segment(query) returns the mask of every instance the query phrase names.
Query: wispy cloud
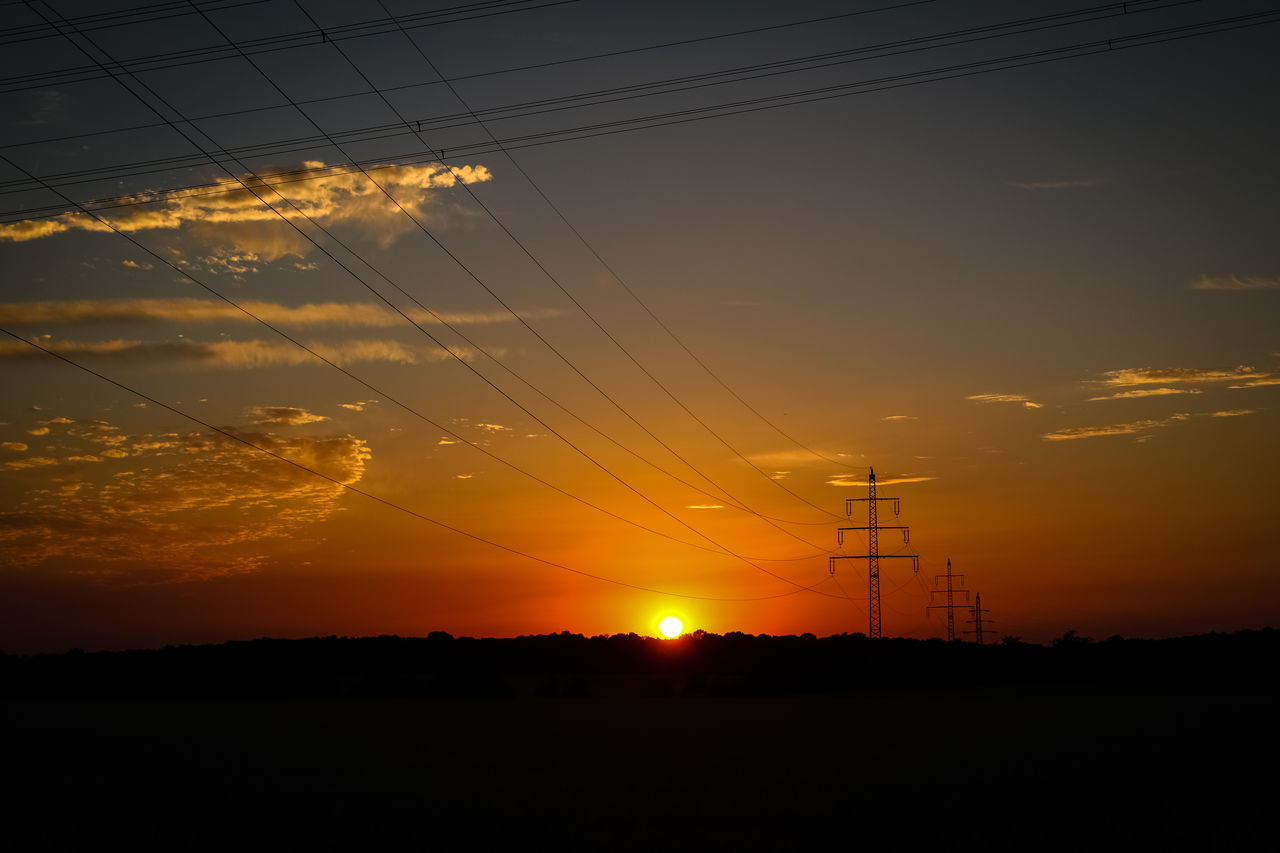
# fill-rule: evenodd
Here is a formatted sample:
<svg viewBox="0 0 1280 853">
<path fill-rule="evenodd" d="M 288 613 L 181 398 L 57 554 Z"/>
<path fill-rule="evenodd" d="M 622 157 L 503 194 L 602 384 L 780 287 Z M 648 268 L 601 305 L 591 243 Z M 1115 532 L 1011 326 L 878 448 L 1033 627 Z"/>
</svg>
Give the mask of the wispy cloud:
<svg viewBox="0 0 1280 853">
<path fill-rule="evenodd" d="M 911 474 L 885 474 L 877 476 L 876 480 L 877 486 L 882 486 L 931 481 L 937 477 Z M 829 477 L 826 481 L 827 485 L 839 487 L 865 487 L 869 485 L 867 476 L 850 474 L 837 474 Z"/>
<path fill-rule="evenodd" d="M 204 187 L 164 193 L 143 193 L 125 200 L 130 204 L 101 214 L 115 228 L 125 232 L 184 229 L 202 242 L 223 247 L 223 256 L 272 260 L 288 255 L 303 256 L 313 246 L 284 221 L 310 218 L 327 227 L 339 224 L 355 224 L 387 243 L 414 226 L 378 186 L 382 186 L 409 213 L 420 219 L 439 219 L 433 190 L 491 180 L 491 175 L 485 166 L 446 166 L 438 163 L 402 166 L 379 165 L 368 168 L 377 185 L 358 169 L 342 166 L 328 167 L 321 161 L 304 162 L 309 178 L 267 183 L 256 177 L 224 178 Z M 110 227 L 81 212 L 68 212 L 52 218 L 0 224 L 0 241 L 23 241 L 45 238 L 68 231 L 110 231 Z M 292 204 L 282 200 L 272 187 L 287 197 Z"/>
<path fill-rule="evenodd" d="M 44 348 L 69 358 L 105 359 L 151 365 L 209 369 L 220 368 L 245 369 L 284 366 L 317 365 L 322 363 L 305 350 L 286 342 L 270 342 L 261 340 L 202 342 L 145 342 L 133 340 L 41 342 Z M 412 365 L 441 361 L 455 357 L 470 361 L 476 354 L 470 348 L 454 347 L 449 351 L 436 347 L 416 347 L 388 340 L 349 340 L 335 343 L 307 342 L 309 348 L 330 361 L 340 365 L 364 362 L 385 362 Z M 48 356 L 20 341 L 0 342 L 0 360 L 32 360 Z"/>
<path fill-rule="evenodd" d="M 1280 276 L 1250 276 L 1242 277 L 1234 275 L 1202 275 L 1191 283 L 1190 289 L 1201 290 L 1234 291 L 1261 290 L 1275 290 L 1280 289 Z"/>
<path fill-rule="evenodd" d="M 1179 389 L 1162 387 L 1149 389 L 1136 389 L 1129 391 L 1119 392 L 1109 395 L 1091 397 L 1088 401 L 1096 401 L 1122 399 L 1130 399 L 1160 396 L 1190 394 L 1201 394 L 1200 389 L 1192 388 Z"/>
<path fill-rule="evenodd" d="M 5 463 L 4 467 L 11 470 L 20 470 L 32 468 L 45 467 L 53 466 L 59 464 L 58 460 L 50 457 L 25 457 L 25 458 L 9 461 Z"/>
<path fill-rule="evenodd" d="M 29 447 L 27 443 L 20 442 L 7 441 L 0 443 L 0 447 L 15 452 L 23 452 L 27 451 Z"/>
<path fill-rule="evenodd" d="M 1024 408 L 1035 409 L 1042 408 L 1041 404 L 1029 400 L 1025 395 L 1015 394 L 986 393 L 987 394 L 969 395 L 966 399 L 983 403 L 1016 403 L 1021 404 Z"/>
<path fill-rule="evenodd" d="M 1251 366 L 1239 366 L 1232 368 L 1130 368 L 1103 372 L 1102 384 L 1116 386 L 1133 386 L 1153 384 L 1161 385 L 1173 383 L 1205 383 L 1229 381 L 1249 381 L 1268 377 L 1268 373 L 1261 373 Z"/>
<path fill-rule="evenodd" d="M 723 509 L 724 505 L 712 504 L 700 504 L 696 505 L 688 505 L 686 509 L 703 510 L 716 510 Z"/>
<path fill-rule="evenodd" d="M 337 405 L 342 408 L 357 412 L 363 412 L 369 406 L 379 403 L 381 401 L 375 400 L 368 400 L 351 403 L 341 403 Z"/>
<path fill-rule="evenodd" d="M 1241 389 L 1280 385 L 1280 376 L 1263 375 L 1258 378 L 1236 385 L 1229 386 L 1230 389 Z"/>
<path fill-rule="evenodd" d="M 887 416 L 880 418 L 883 421 L 918 420 L 918 417 L 906 415 L 892 415 L 891 416 Z"/>
<path fill-rule="evenodd" d="M 293 426 L 327 421 L 328 417 L 312 413 L 304 409 L 295 407 L 273 406 L 255 406 L 248 410 L 248 416 L 255 424 L 264 425 L 280 425 Z"/>
<path fill-rule="evenodd" d="M 1097 437 L 1146 433 L 1191 418 L 1189 413 L 1179 413 L 1163 419 L 1149 419 L 1105 426 L 1069 428 L 1044 434 L 1043 439 L 1047 441 L 1063 441 Z"/>
<path fill-rule="evenodd" d="M 404 317 L 375 303 L 314 303 L 292 306 L 252 300 L 239 303 L 245 310 L 226 302 L 193 298 L 159 299 L 65 300 L 0 304 L 0 321 L 7 325 L 79 325 L 163 322 L 257 322 L 246 311 L 274 325 L 306 326 L 389 327 L 406 324 Z M 512 312 L 438 312 L 434 315 L 414 307 L 405 311 L 406 315 L 418 324 L 480 325 L 514 322 L 518 319 L 539 320 L 561 316 L 560 309 L 535 309 Z"/>
<path fill-rule="evenodd" d="M 1151 432 L 1197 417 L 1225 418 L 1254 414 L 1257 410 L 1247 409 L 1237 409 L 1212 412 L 1190 413 L 1178 413 L 1162 419 L 1150 419 L 1106 426 L 1069 428 L 1045 434 L 1041 437 L 1047 441 L 1063 441 L 1106 436 L 1125 435 L 1140 435 L 1139 442 L 1148 440 Z"/>
<path fill-rule="evenodd" d="M 779 468 L 786 466 L 798 467 L 823 461 L 811 452 L 802 450 L 787 450 L 750 454 L 746 458 L 757 465 L 764 467 Z M 841 453 L 825 452 L 826 456 L 845 457 L 848 455 Z"/>
</svg>

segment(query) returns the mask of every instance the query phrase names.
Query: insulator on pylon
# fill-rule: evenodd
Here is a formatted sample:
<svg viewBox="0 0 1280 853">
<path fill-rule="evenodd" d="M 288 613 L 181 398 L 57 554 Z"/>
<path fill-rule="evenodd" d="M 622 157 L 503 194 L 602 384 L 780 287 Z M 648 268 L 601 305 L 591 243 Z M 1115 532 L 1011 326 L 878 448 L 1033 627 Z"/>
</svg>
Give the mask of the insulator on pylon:
<svg viewBox="0 0 1280 853">
<path fill-rule="evenodd" d="M 903 528 L 903 540 L 904 544 L 909 544 L 909 528 Z"/>
<path fill-rule="evenodd" d="M 843 543 L 844 535 L 843 537 L 844 529 L 838 529 L 837 532 L 838 545 L 843 547 Z"/>
<path fill-rule="evenodd" d="M 893 505 L 893 509 L 895 517 L 898 517 L 900 513 L 900 503 L 899 499 L 895 498 Z"/>
<path fill-rule="evenodd" d="M 829 574 L 834 577 L 835 569 L 835 560 L 833 557 L 829 557 Z"/>
</svg>

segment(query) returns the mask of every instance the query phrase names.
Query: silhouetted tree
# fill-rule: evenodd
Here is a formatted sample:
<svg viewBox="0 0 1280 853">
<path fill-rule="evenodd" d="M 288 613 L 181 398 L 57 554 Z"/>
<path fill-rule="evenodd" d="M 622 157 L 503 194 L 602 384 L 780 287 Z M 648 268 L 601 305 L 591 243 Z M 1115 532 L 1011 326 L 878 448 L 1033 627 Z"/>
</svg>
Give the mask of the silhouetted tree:
<svg viewBox="0 0 1280 853">
<path fill-rule="evenodd" d="M 1093 643 L 1093 638 L 1078 636 L 1075 630 L 1069 630 L 1059 638 L 1053 639 L 1052 644 L 1053 648 L 1078 648 Z"/>
</svg>

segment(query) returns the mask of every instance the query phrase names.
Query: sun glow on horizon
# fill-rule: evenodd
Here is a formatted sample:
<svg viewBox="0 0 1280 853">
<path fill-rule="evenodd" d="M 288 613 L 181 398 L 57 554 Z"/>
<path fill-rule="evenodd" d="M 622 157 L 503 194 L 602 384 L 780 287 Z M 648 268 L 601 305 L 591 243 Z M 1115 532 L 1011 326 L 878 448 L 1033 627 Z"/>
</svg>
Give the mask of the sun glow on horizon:
<svg viewBox="0 0 1280 853">
<path fill-rule="evenodd" d="M 678 617 L 672 616 L 668 616 L 659 621 L 659 630 L 663 637 L 668 638 L 677 638 L 682 632 L 684 627 L 682 622 Z"/>
</svg>

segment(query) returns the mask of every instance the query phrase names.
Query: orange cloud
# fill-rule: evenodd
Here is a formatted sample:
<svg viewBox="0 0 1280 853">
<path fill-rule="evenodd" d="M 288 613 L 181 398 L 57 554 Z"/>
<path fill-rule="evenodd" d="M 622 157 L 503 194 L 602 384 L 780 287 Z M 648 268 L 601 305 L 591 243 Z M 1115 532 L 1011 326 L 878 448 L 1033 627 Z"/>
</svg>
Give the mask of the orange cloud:
<svg viewBox="0 0 1280 853">
<path fill-rule="evenodd" d="M 1241 277 L 1234 275 L 1220 275 L 1216 276 L 1202 275 L 1190 285 L 1190 289 L 1201 290 L 1240 291 L 1247 290 L 1271 290 L 1280 289 L 1280 276 L 1265 277 L 1261 276 L 1251 276 Z"/>
<path fill-rule="evenodd" d="M 135 455 L 86 452 L 84 446 L 63 445 L 61 458 L 21 459 L 29 467 L 98 463 L 78 481 L 49 488 L 34 487 L 18 495 L 16 511 L 0 513 L 0 558 L 11 565 L 36 565 L 52 558 L 88 558 L 107 564 L 107 570 L 132 582 L 199 578 L 249 570 L 263 562 L 266 542 L 291 536 L 303 527 L 324 520 L 338 510 L 344 488 L 267 456 L 217 432 L 118 435 Z M 241 433 L 250 442 L 350 485 L 360 481 L 371 454 L 364 441 L 349 435 L 314 438 L 287 438 L 268 433 Z M 81 439 L 108 436 L 108 431 L 84 431 Z"/>
<path fill-rule="evenodd" d="M 919 475 L 905 474 L 900 475 L 890 474 L 876 477 L 877 486 L 883 486 L 899 484 L 933 481 L 937 477 Z M 849 474 L 840 474 L 829 477 L 826 481 L 827 485 L 839 487 L 865 487 L 869 485 L 869 481 L 865 476 Z"/>
<path fill-rule="evenodd" d="M 1017 394 L 1006 394 L 986 393 L 988 394 L 969 395 L 966 399 L 984 403 L 1020 403 L 1025 408 L 1035 409 L 1042 408 L 1041 404 L 1036 403 L 1028 399 L 1025 395 Z"/>
<path fill-rule="evenodd" d="M 1161 387 L 1152 389 L 1137 389 L 1103 396 L 1091 397 L 1088 401 L 1095 401 L 1119 399 L 1126 399 L 1183 394 L 1200 394 L 1200 390 L 1195 388 L 1179 389 Z"/>
<path fill-rule="evenodd" d="M 1164 419 L 1149 419 L 1127 423 L 1095 427 L 1068 428 L 1043 435 L 1042 438 L 1047 441 L 1062 441 L 1107 436 L 1137 434 L 1168 426 L 1191 417 L 1189 413 L 1179 413 Z"/>
<path fill-rule="evenodd" d="M 271 260 L 287 255 L 304 255 L 312 245 L 283 221 L 310 218 L 327 227 L 338 224 L 357 224 L 386 242 L 412 227 L 400 207 L 418 219 L 429 218 L 433 190 L 491 180 L 491 175 L 484 165 L 449 167 L 439 163 L 419 165 L 376 165 L 361 171 L 349 166 L 327 166 L 321 161 L 307 161 L 302 168 L 310 176 L 299 180 L 296 174 L 283 176 L 224 178 L 203 187 L 167 192 L 138 194 L 124 200 L 127 205 L 99 215 L 121 232 L 189 228 L 206 242 L 223 245 L 253 259 Z M 23 241 L 40 239 L 71 230 L 108 231 L 112 228 L 85 213 L 69 212 L 46 219 L 0 224 L 0 241 Z"/>
<path fill-rule="evenodd" d="M 91 342 L 66 341 L 43 345 L 45 349 L 70 358 L 85 357 L 194 368 L 224 368 L 245 369 L 280 366 L 314 365 L 321 363 L 306 350 L 287 342 L 270 342 L 261 340 L 202 342 L 145 342 L 133 340 L 112 340 Z M 336 343 L 307 342 L 309 348 L 330 361 L 342 365 L 360 362 L 387 362 L 411 365 L 441 361 L 455 357 L 465 360 L 474 359 L 475 351 L 465 347 L 454 347 L 447 351 L 435 346 L 419 347 L 388 340 L 348 340 Z M 0 342 L 0 359 L 25 360 L 47 357 L 38 350 L 17 341 Z"/>
<path fill-rule="evenodd" d="M 274 406 L 254 406 L 248 412 L 249 417 L 257 424 L 264 424 L 293 426 L 326 421 L 328 417 L 312 413 L 304 409 L 294 407 Z"/>
<path fill-rule="evenodd" d="M 1268 376 L 1249 366 L 1239 366 L 1234 368 L 1131 368 L 1104 372 L 1102 382 L 1108 385 L 1127 386 L 1174 383 L 1197 383 L 1251 380 Z"/>
<path fill-rule="evenodd" d="M 193 298 L 163 299 L 70 300 L 0 304 L 0 321 L 7 325 L 115 324 L 127 322 L 156 322 L 160 321 L 193 322 L 254 322 L 253 318 L 235 306 L 226 302 Z M 374 303 L 320 303 L 291 306 L 259 301 L 246 301 L 239 303 L 245 310 L 274 325 L 310 326 L 314 325 L 392 327 L 406 322 L 402 316 Z M 438 312 L 435 316 L 415 307 L 404 312 L 415 322 L 422 324 L 480 325 L 513 322 L 519 317 L 529 320 L 549 319 L 563 314 L 559 309 L 540 309 L 512 312 Z"/>
</svg>

